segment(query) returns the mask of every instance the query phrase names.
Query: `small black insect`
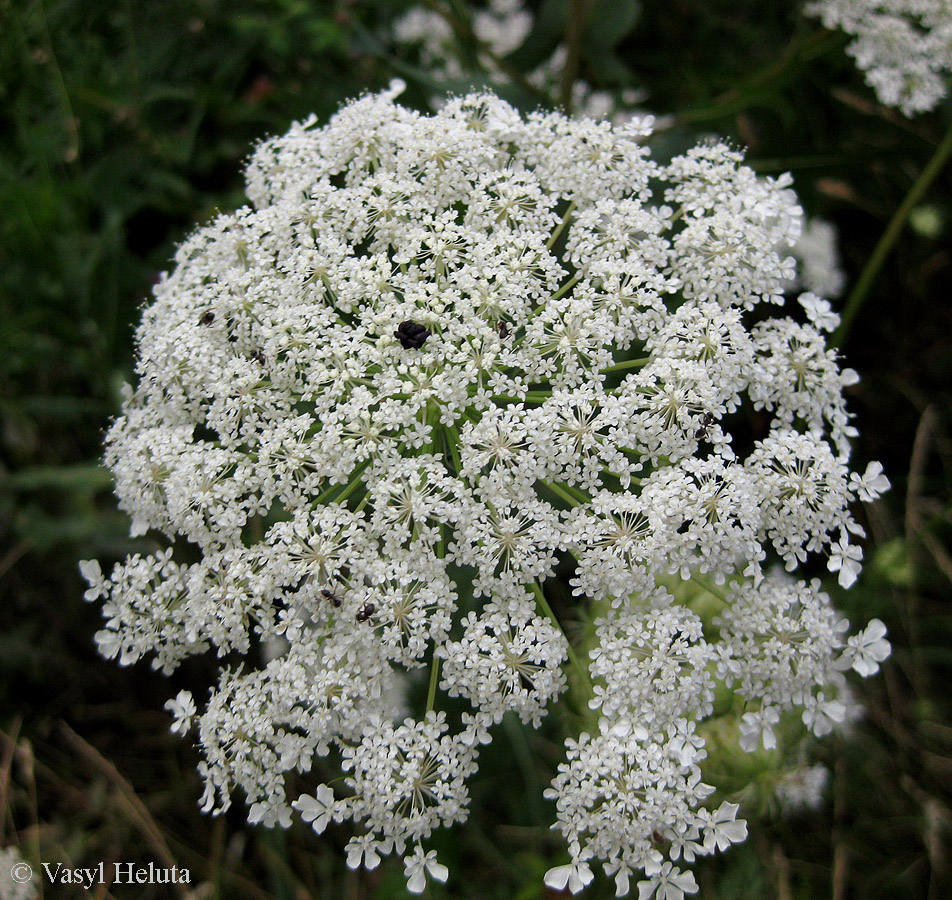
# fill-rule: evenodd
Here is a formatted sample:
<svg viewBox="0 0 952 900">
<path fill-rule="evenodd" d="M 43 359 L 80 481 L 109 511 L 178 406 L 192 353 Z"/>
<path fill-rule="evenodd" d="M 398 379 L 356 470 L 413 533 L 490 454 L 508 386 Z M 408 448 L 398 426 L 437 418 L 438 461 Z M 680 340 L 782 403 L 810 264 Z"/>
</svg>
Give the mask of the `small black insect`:
<svg viewBox="0 0 952 900">
<path fill-rule="evenodd" d="M 496 327 L 496 331 L 501 341 L 509 337 L 510 332 L 509 328 L 506 322 L 500 321 Z"/>
<path fill-rule="evenodd" d="M 399 340 L 404 349 L 418 349 L 422 347 L 431 332 L 423 325 L 408 319 L 400 324 L 394 334 Z"/>
<path fill-rule="evenodd" d="M 366 621 L 373 615 L 376 610 L 375 604 L 368 601 L 356 612 L 356 621 L 361 623 Z"/>
<path fill-rule="evenodd" d="M 215 320 L 215 313 L 209 309 L 208 311 L 204 312 L 200 318 L 199 323 L 204 326 L 208 326 L 212 324 Z"/>
<path fill-rule="evenodd" d="M 332 591 L 328 589 L 323 589 L 319 592 L 322 598 L 329 601 L 335 608 L 339 608 L 342 604 L 340 597 Z"/>
<path fill-rule="evenodd" d="M 251 359 L 258 363 L 259 365 L 264 366 L 266 362 L 266 359 L 262 351 L 256 348 L 250 355 Z"/>
<path fill-rule="evenodd" d="M 708 430 L 714 422 L 714 417 L 709 411 L 701 418 L 700 426 L 695 433 L 695 440 L 701 440 L 706 439 L 708 434 Z"/>
</svg>

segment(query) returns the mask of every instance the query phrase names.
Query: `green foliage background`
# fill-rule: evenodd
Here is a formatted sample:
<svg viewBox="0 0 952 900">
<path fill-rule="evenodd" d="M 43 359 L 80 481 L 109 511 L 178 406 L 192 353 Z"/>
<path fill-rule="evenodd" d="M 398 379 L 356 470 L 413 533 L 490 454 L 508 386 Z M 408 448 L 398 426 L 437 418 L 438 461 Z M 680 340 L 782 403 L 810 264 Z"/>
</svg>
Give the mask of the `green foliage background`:
<svg viewBox="0 0 952 900">
<path fill-rule="evenodd" d="M 486 73 L 442 86 L 389 39 L 389 25 L 410 3 L 361 0 L 0 0 L 0 791 L 0 846 L 17 843 L 28 860 L 88 866 L 119 861 L 187 866 L 201 898 L 393 898 L 407 896 L 399 865 L 359 875 L 342 867 L 343 830 L 317 838 L 300 825 L 281 833 L 247 827 L 241 806 L 216 821 L 198 813 L 197 752 L 168 733 L 167 696 L 207 675 L 196 662 L 167 681 L 141 666 L 125 671 L 97 657 L 93 642 L 100 611 L 82 603 L 77 559 L 120 557 L 131 549 L 126 522 L 111 499 L 109 475 L 98 464 L 103 429 L 118 409 L 118 386 L 132 378 L 132 330 L 152 284 L 185 234 L 217 212 L 241 205 L 241 167 L 255 141 L 314 111 L 324 120 L 342 101 L 399 75 L 409 82 L 405 100 L 425 108 L 435 92 L 487 84 Z M 804 206 L 837 224 L 851 284 L 857 285 L 872 260 L 883 262 L 870 285 L 849 297 L 851 324 L 839 337 L 846 360 L 864 376 L 851 398 L 858 428 L 857 465 L 880 458 L 894 486 L 885 500 L 866 512 L 868 565 L 858 586 L 837 600 L 859 622 L 877 615 L 888 624 L 895 652 L 882 675 L 856 687 L 869 712 L 853 734 L 816 747 L 835 775 L 823 808 L 787 819 L 768 806 L 750 809 L 752 839 L 697 869 L 704 899 L 925 898 L 952 896 L 952 703 L 952 546 L 950 525 L 952 334 L 949 170 L 937 167 L 948 150 L 952 106 L 910 121 L 878 106 L 844 51 L 845 37 L 825 32 L 785 0 L 540 0 L 532 34 L 506 61 L 502 94 L 525 109 L 550 102 L 523 77 L 569 34 L 571 73 L 602 89 L 644 89 L 649 109 L 676 117 L 655 142 L 659 155 L 671 154 L 710 132 L 747 146 L 750 162 L 764 174 L 792 171 Z M 431 897 L 530 898 L 545 896 L 541 877 L 561 851 L 540 792 L 550 773 L 535 771 L 532 756 L 558 760 L 558 746 L 513 726 L 486 754 L 471 825 L 441 839 L 440 853 L 453 872 L 447 888 L 431 887 Z M 462 54 L 476 65 L 471 3 L 434 1 L 453 24 Z M 170 887 L 115 885 L 99 898 L 186 896 Z M 895 241 L 875 250 L 897 210 Z M 611 896 L 610 885 L 599 882 L 587 896 Z"/>
</svg>

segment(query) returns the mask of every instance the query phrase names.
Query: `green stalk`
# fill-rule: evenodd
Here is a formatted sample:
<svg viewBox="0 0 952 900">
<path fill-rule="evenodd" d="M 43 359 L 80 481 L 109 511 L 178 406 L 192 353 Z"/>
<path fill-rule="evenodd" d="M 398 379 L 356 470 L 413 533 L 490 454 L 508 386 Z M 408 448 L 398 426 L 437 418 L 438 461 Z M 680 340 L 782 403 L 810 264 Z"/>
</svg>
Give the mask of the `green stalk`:
<svg viewBox="0 0 952 900">
<path fill-rule="evenodd" d="M 350 481 L 342 493 L 335 497 L 335 502 L 341 502 L 353 493 L 362 483 L 362 478 L 359 475 Z M 360 474 L 362 475 L 362 470 Z"/>
<path fill-rule="evenodd" d="M 947 162 L 952 151 L 952 125 L 951 123 L 941 142 L 892 217 L 847 300 L 842 315 L 841 323 L 831 338 L 831 346 L 841 346 L 854 320 L 866 299 L 873 282 L 879 273 L 887 257 L 891 251 L 911 212 Z"/>
<path fill-rule="evenodd" d="M 435 709 L 436 694 L 439 680 L 439 658 L 436 653 L 435 644 L 432 657 L 425 712 L 427 714 Z M 444 534 L 444 526 L 440 523 L 439 530 L 439 539 L 437 543 L 437 555 L 440 559 L 444 558 L 446 544 Z"/>
<path fill-rule="evenodd" d="M 581 280 L 582 276 L 579 272 L 564 284 L 559 289 L 550 299 L 551 302 L 559 299 L 570 290 Z M 535 310 L 533 314 L 545 307 L 541 306 Z"/>
<path fill-rule="evenodd" d="M 443 426 L 445 442 L 451 458 L 453 462 L 455 474 L 459 476 L 462 467 L 459 451 L 459 447 L 461 439 L 458 431 L 454 425 Z"/>
<path fill-rule="evenodd" d="M 554 245 L 569 222 L 576 207 L 575 201 L 571 201 L 568 206 L 560 222 L 551 235 L 546 245 L 546 249 L 551 249 Z"/>
<path fill-rule="evenodd" d="M 564 500 L 573 508 L 587 503 L 591 500 L 580 490 L 557 482 L 543 481 L 542 483 L 552 492 Z"/>
<path fill-rule="evenodd" d="M 542 588 L 537 582 L 533 581 L 531 587 L 535 595 L 538 607 L 559 631 L 565 636 L 570 664 L 575 671 L 589 698 L 594 697 L 594 691 L 587 668 L 583 665 L 572 644 L 550 606 L 545 598 Z"/>
<path fill-rule="evenodd" d="M 692 574 L 690 580 L 726 605 L 730 605 L 729 599 L 724 591 L 714 585 L 707 579 L 701 576 Z"/>
<path fill-rule="evenodd" d="M 578 78 L 581 65 L 582 49 L 591 4 L 589 0 L 570 0 L 564 40 L 566 51 L 564 64 L 560 79 L 560 94 L 561 104 L 567 115 L 572 114 L 573 88 Z"/>
<path fill-rule="evenodd" d="M 524 397 L 509 395 L 493 395 L 492 400 L 508 404 L 525 402 L 530 403 L 542 403 L 551 398 L 552 394 L 551 391 L 527 391 Z"/>
<path fill-rule="evenodd" d="M 432 659 L 425 714 L 433 711 L 435 707 L 435 700 L 437 687 L 439 679 L 439 659 L 434 652 Z"/>
<path fill-rule="evenodd" d="M 643 357 L 613 364 L 600 370 L 601 375 L 635 368 L 639 368 L 649 363 L 652 357 Z"/>
<path fill-rule="evenodd" d="M 338 494 L 342 487 L 338 484 L 333 485 L 317 497 L 315 505 L 322 505 L 329 502 L 337 502 L 349 496 L 361 483 L 364 470 L 369 466 L 370 461 L 366 460 L 358 466 L 351 478 L 350 482 L 344 487 L 342 492 Z"/>
</svg>

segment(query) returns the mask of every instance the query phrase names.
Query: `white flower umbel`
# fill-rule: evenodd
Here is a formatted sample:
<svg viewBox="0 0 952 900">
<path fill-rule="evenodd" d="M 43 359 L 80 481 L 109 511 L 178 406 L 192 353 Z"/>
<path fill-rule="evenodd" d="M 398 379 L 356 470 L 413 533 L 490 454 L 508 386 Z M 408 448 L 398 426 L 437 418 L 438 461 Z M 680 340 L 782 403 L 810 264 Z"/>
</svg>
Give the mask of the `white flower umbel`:
<svg viewBox="0 0 952 900">
<path fill-rule="evenodd" d="M 403 52 L 415 48 L 418 52 L 420 65 L 434 81 L 462 80 L 468 73 L 465 49 L 460 45 L 449 19 L 433 9 L 425 6 L 414 6 L 394 22 L 393 39 Z M 525 9 L 521 0 L 489 0 L 485 7 L 473 9 L 471 23 L 473 35 L 480 45 L 477 54 L 479 62 L 495 83 L 505 80 L 497 61 L 520 46 L 530 31 L 533 23 L 532 13 Z"/>
<path fill-rule="evenodd" d="M 184 691 L 168 704 L 175 731 L 198 730 L 208 810 L 223 811 L 239 788 L 256 823 L 286 826 L 296 811 L 320 833 L 331 823 L 350 822 L 349 865 L 373 867 L 388 853 L 401 855 L 412 892 L 449 875 L 426 844 L 435 829 L 465 820 L 478 751 L 508 712 L 536 727 L 570 684 L 587 719 L 549 791 L 572 858 L 545 878 L 551 887 L 580 890 L 600 861 L 622 894 L 635 882 L 642 897 L 680 898 L 696 888 L 686 863 L 743 839 L 746 829 L 733 803 L 707 809 L 702 721 L 712 715 L 718 683 L 736 693 L 743 746 L 772 745 L 781 716 L 794 709 L 819 736 L 844 719 L 845 669 L 871 675 L 889 650 L 879 623 L 852 638 L 818 586 L 773 573 L 778 560 L 792 573 L 809 555 L 825 556 L 844 584 L 856 578 L 861 557 L 850 506 L 889 487 L 877 463 L 860 475 L 849 468 L 850 421 L 841 391 L 857 378 L 824 343 L 833 315 L 823 298 L 804 294 L 796 320 L 771 312 L 791 283 L 802 217 L 788 178 L 760 179 L 725 144 L 702 144 L 664 166 L 651 160 L 643 120 L 620 127 L 541 111 L 525 118 L 491 94 L 458 97 L 430 118 L 395 105 L 396 89 L 346 105 L 324 128 L 309 120 L 257 148 L 246 175 L 253 206 L 219 217 L 186 240 L 138 328 L 138 382 L 107 438 L 106 458 L 135 534 L 155 533 L 167 549 L 130 557 L 105 577 L 95 561 L 82 564 L 90 601 L 105 598 L 101 651 L 127 665 L 145 656 L 165 672 L 197 653 L 223 659 L 216 688 L 203 704 Z M 286 775 L 310 772 L 319 757 L 341 760 L 343 773 L 297 798 L 287 794 Z M 544 583 L 569 555 L 576 612 L 549 607 Z M 576 613 L 594 625 L 573 647 L 559 619 Z"/>
<path fill-rule="evenodd" d="M 909 116 L 933 109 L 947 93 L 949 75 L 952 71 L 952 4 L 947 0 L 814 0 L 806 5 L 806 14 L 820 18 L 826 28 L 839 28 L 854 37 L 847 49 L 883 104 L 899 108 L 904 115 Z"/>
<path fill-rule="evenodd" d="M 827 298 L 835 298 L 841 296 L 846 283 L 846 276 L 841 267 L 836 228 L 829 222 L 816 218 L 806 220 L 800 238 L 792 250 L 800 264 L 800 281 L 804 289 Z"/>
</svg>

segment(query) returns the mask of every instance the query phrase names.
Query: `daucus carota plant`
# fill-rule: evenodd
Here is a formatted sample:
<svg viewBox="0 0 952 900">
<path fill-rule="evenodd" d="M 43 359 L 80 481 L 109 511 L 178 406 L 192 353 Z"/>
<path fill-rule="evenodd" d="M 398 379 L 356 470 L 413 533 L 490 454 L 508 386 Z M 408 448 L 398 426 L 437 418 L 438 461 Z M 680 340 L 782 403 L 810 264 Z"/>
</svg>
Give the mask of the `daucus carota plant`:
<svg viewBox="0 0 952 900">
<path fill-rule="evenodd" d="M 710 716 L 718 683 L 736 692 L 743 747 L 773 746 L 780 715 L 795 709 L 817 736 L 843 718 L 844 669 L 870 675 L 889 651 L 880 622 L 852 637 L 818 584 L 789 575 L 810 555 L 824 555 L 847 587 L 861 567 L 850 503 L 874 498 L 889 485 L 876 463 L 861 476 L 848 468 L 850 425 L 841 390 L 857 378 L 824 343 L 837 318 L 825 300 L 804 293 L 797 319 L 766 315 L 793 282 L 801 216 L 788 176 L 763 181 L 725 144 L 705 143 L 665 165 L 652 161 L 645 143 L 651 121 L 612 125 L 550 112 L 521 115 L 492 95 L 467 95 L 427 118 L 394 103 L 396 89 L 346 105 L 324 128 L 310 120 L 257 148 L 246 175 L 252 207 L 219 217 L 187 239 L 138 328 L 138 383 L 108 435 L 106 457 L 135 534 L 161 534 L 168 548 L 128 559 L 105 578 L 95 562 L 84 563 L 89 599 L 106 598 L 100 650 L 126 664 L 145 656 L 166 673 L 192 654 L 245 655 L 242 667 L 228 666 L 203 710 L 184 692 L 170 703 L 179 731 L 197 724 L 208 810 L 227 809 L 236 788 L 247 797 L 251 821 L 287 825 L 295 808 L 319 833 L 331 822 L 353 822 L 348 864 L 374 867 L 386 853 L 402 855 L 411 891 L 448 872 L 426 845 L 434 829 L 465 820 L 478 753 L 507 712 L 536 726 L 568 687 L 588 718 L 548 790 L 571 861 L 548 872 L 547 884 L 580 890 L 599 860 L 624 895 L 633 876 L 643 896 L 678 897 L 696 887 L 686 863 L 745 837 L 734 803 L 705 808 L 703 719 Z M 570 642 L 563 627 L 576 611 L 550 608 L 544 589 L 558 558 L 574 561 L 574 601 L 593 627 Z M 344 773 L 301 797 L 287 797 L 284 775 L 332 754 Z M 397 687 L 419 682 L 419 708 L 409 710 Z M 731 434 L 756 409 L 763 433 Z M 689 601 L 700 593 L 719 610 L 702 616 Z"/>
</svg>

